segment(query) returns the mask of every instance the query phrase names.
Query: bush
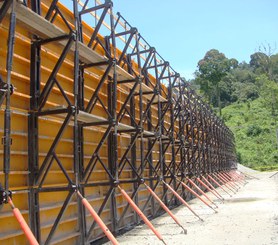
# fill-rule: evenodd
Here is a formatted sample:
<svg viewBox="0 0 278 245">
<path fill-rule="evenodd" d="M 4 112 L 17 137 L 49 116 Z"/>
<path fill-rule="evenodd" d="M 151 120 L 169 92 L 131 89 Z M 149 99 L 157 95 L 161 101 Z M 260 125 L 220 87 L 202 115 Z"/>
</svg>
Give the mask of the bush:
<svg viewBox="0 0 278 245">
<path fill-rule="evenodd" d="M 236 153 L 237 159 L 238 162 L 241 163 L 242 163 L 242 158 L 241 153 L 237 151 Z"/>
<path fill-rule="evenodd" d="M 278 150 L 277 152 L 273 152 L 271 156 L 273 160 L 274 163 L 278 164 Z"/>
<path fill-rule="evenodd" d="M 260 126 L 256 125 L 252 125 L 248 126 L 246 133 L 246 135 L 250 137 L 251 136 L 257 136 L 261 134 L 263 130 L 262 129 Z"/>
<path fill-rule="evenodd" d="M 225 114 L 223 114 L 222 118 L 224 121 L 225 122 L 229 121 L 232 117 L 232 115 L 227 113 Z"/>
<path fill-rule="evenodd" d="M 249 119 L 248 115 L 245 114 L 244 117 L 244 121 L 247 122 L 249 121 Z"/>
</svg>

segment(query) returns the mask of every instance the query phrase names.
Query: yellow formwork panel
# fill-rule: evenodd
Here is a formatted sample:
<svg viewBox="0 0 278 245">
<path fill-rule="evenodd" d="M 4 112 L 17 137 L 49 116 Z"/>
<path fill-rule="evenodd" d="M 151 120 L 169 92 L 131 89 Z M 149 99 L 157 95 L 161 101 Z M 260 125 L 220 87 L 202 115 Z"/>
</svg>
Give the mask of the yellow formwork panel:
<svg viewBox="0 0 278 245">
<path fill-rule="evenodd" d="M 19 24 L 16 28 L 16 34 L 12 75 L 12 83 L 16 88 L 11 100 L 12 112 L 11 136 L 13 140 L 11 148 L 11 160 L 10 189 L 20 191 L 14 195 L 13 200 L 16 205 L 22 212 L 28 222 L 28 193 L 23 191 L 28 189 L 28 115 L 30 107 L 30 53 L 31 37 L 29 31 Z M 57 216 L 69 192 L 49 192 L 39 194 L 42 243 L 46 239 Z M 76 196 L 74 193 L 58 227 L 52 244 L 77 244 L 80 235 L 78 231 L 78 209 Z M 39 131 L 38 154 L 40 167 L 60 128 L 66 115 L 62 115 L 61 118 L 46 116 L 39 117 L 38 125 Z M 0 244 L 27 244 L 26 239 L 7 205 L 0 212 L 0 222 L 6 225 L 1 229 Z M 74 179 L 73 138 L 73 126 L 70 122 L 64 131 L 55 151 L 70 178 Z M 54 43 L 50 43 L 41 47 L 41 89 L 43 89 L 62 51 L 61 46 Z M 71 102 L 73 101 L 73 63 L 74 55 L 71 51 L 66 57 L 57 75 L 57 79 Z M 95 127 L 91 128 L 84 128 L 84 168 L 86 168 L 90 159 L 103 135 L 106 129 L 102 127 Z M 88 103 L 98 84 L 103 72 L 94 68 L 86 68 L 84 75 L 84 85 L 85 107 Z M 0 75 L 6 80 L 6 61 L 8 30 L 9 22 L 6 17 L 0 25 Z M 98 211 L 109 189 L 107 186 L 85 187 L 85 195 L 93 207 Z M 55 160 L 50 167 L 50 173 L 45 179 L 43 187 L 67 186 L 68 182 Z M 55 85 L 46 103 L 46 108 L 64 107 L 68 106 L 58 87 Z M 88 181 L 109 181 L 108 175 L 98 163 Z M 129 144 L 131 136 L 123 133 L 118 136 L 119 147 L 118 151 L 120 160 Z M 117 107 L 118 113 L 130 90 L 119 84 Z M 121 215 L 127 203 L 116 188 L 116 198 L 118 215 Z M 139 208 L 143 207 L 149 195 L 148 191 L 143 186 L 138 190 Z M 111 228 L 110 201 L 109 200 L 100 217 Z M 134 211 L 129 208 L 123 221 L 122 227 L 135 222 Z M 108 81 L 106 80 L 98 95 L 107 107 L 107 99 Z M 99 152 L 104 164 L 108 168 L 108 147 L 106 142 Z M 84 23 L 83 37 L 85 44 L 89 42 L 93 29 Z M 121 179 L 129 179 L 133 178 L 130 165 L 126 164 L 121 175 Z M 3 167 L 3 145 L 0 145 L 0 183 L 4 182 Z M 73 27 L 73 14 L 61 5 L 61 10 L 67 19 Z M 157 106 L 151 106 L 152 118 L 153 125 L 158 124 L 158 113 Z M 92 111 L 96 115 L 107 118 L 107 115 L 98 102 L 96 108 Z M 155 166 L 158 162 L 159 156 L 159 146 L 157 142 L 152 151 Z M 53 23 L 67 33 L 67 29 L 59 15 Z M 140 141 L 136 141 L 136 164 L 140 165 Z M 138 96 L 135 100 L 135 118 L 139 123 L 139 99 Z M 122 186 L 130 196 L 134 189 L 133 184 L 123 184 Z M 0 111 L 0 131 L 3 135 L 4 106 Z M 42 0 L 42 15 L 46 14 L 50 1 Z M 170 113 L 166 112 L 164 123 L 165 128 L 170 129 Z M 102 232 L 97 225 L 91 235 L 95 237 L 102 237 Z M 172 157 L 170 148 L 165 155 L 165 161 L 168 165 Z M 92 217 L 86 212 L 87 228 L 93 223 Z M 130 117 L 126 114 L 121 122 L 130 126 Z M 144 155 L 146 155 L 149 141 L 145 138 L 143 142 L 144 150 Z M 156 189 L 157 194 L 162 198 L 163 188 L 160 184 Z M 142 176 L 149 176 L 150 168 L 147 164 Z M 146 215 L 151 214 L 151 201 L 146 208 Z M 104 56 L 104 51 L 98 45 L 95 51 Z M 147 99 L 143 98 L 144 110 L 147 106 Z M 155 78 L 151 76 L 150 83 L 155 84 Z M 137 70 L 137 64 L 133 64 L 133 68 Z M 117 55 L 120 56 L 120 50 L 117 50 Z M 163 89 L 167 91 L 166 87 L 162 85 Z M 147 130 L 147 123 L 143 128 Z M 127 157 L 131 159 L 130 153 Z M 178 128 L 178 124 L 174 126 Z"/>
</svg>

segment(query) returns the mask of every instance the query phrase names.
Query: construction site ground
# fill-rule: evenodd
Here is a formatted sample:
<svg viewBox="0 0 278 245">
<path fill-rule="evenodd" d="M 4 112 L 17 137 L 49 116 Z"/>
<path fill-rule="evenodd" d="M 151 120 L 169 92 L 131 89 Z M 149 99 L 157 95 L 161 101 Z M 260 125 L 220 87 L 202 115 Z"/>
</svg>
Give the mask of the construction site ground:
<svg viewBox="0 0 278 245">
<path fill-rule="evenodd" d="M 209 195 L 218 204 L 217 213 L 203 204 L 200 200 L 194 199 L 188 203 L 204 220 L 203 222 L 197 219 L 187 208 L 182 205 L 172 211 L 187 230 L 186 236 L 180 227 L 166 214 L 165 214 L 151 221 L 161 234 L 166 244 L 181 244 L 196 245 L 200 244 L 227 245 L 233 244 L 242 245 L 270 245 L 278 244 L 278 173 L 272 172 L 259 172 L 251 170 L 240 165 L 238 169 L 255 178 L 247 178 L 247 183 L 243 186 L 234 194 L 230 197 L 222 190 L 218 189 L 219 192 L 225 199 L 224 203 L 220 203 L 213 195 Z M 130 231 L 116 238 L 120 244 L 153 244 L 162 244 L 146 225 L 139 225 Z"/>
</svg>

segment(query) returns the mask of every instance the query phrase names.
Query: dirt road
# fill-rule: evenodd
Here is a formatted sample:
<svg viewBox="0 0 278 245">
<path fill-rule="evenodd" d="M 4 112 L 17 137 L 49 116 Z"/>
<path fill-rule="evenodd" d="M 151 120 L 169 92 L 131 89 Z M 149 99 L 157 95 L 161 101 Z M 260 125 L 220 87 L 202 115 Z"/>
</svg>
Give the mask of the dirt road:
<svg viewBox="0 0 278 245">
<path fill-rule="evenodd" d="M 238 192 L 231 197 L 219 190 L 225 199 L 224 203 L 218 203 L 218 213 L 215 213 L 199 201 L 195 199 L 190 202 L 193 209 L 204 219 L 204 223 L 200 221 L 190 213 L 186 207 L 181 206 L 172 211 L 178 218 L 187 230 L 187 235 L 182 234 L 182 229 L 174 223 L 174 222 L 167 214 L 151 221 L 159 231 L 167 244 L 208 245 L 235 245 L 270 245 L 278 244 L 278 174 L 269 178 L 274 173 L 267 173 L 251 172 L 250 174 L 258 179 L 250 179 L 246 185 L 240 188 Z M 116 238 L 120 244 L 153 244 L 162 244 L 145 225 L 136 227 L 129 232 Z M 215 196 L 209 195 L 213 198 Z"/>
</svg>

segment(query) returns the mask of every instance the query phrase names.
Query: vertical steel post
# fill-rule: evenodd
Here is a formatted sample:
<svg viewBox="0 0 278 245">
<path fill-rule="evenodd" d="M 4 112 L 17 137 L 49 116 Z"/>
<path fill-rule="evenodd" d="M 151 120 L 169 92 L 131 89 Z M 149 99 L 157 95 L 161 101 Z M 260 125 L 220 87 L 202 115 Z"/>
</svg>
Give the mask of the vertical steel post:
<svg viewBox="0 0 278 245">
<path fill-rule="evenodd" d="M 74 102 L 74 107 L 75 109 L 73 117 L 74 119 L 73 132 L 74 138 L 73 145 L 74 143 L 73 149 L 74 159 L 73 166 L 74 164 L 75 184 L 75 188 L 83 193 L 84 191 L 81 187 L 80 182 L 81 182 L 83 166 L 83 158 L 81 159 L 82 154 L 83 156 L 82 139 L 83 141 L 82 134 L 82 129 L 77 120 L 77 114 L 80 107 L 80 98 L 82 94 L 80 90 L 79 77 L 80 72 L 78 42 L 79 42 L 81 33 L 79 33 L 80 28 L 80 22 L 78 10 L 78 5 L 77 0 L 73 0 L 74 27 L 74 42 L 74 82 L 73 86 Z M 85 212 L 84 208 L 82 204 L 82 200 L 78 199 L 77 198 L 78 220 L 78 225 L 80 234 L 79 239 L 80 244 L 85 244 L 86 228 L 86 223 Z"/>
<path fill-rule="evenodd" d="M 108 141 L 108 150 L 109 152 L 108 157 L 108 161 L 110 165 L 110 169 L 112 174 L 114 178 L 112 181 L 111 185 L 115 187 L 117 186 L 119 181 L 118 170 L 118 132 L 117 109 L 117 86 L 116 55 L 116 48 L 115 31 L 114 24 L 113 7 L 113 3 L 110 1 L 106 1 L 105 4 L 107 5 L 106 8 L 109 9 L 110 20 L 110 24 L 111 30 L 110 29 L 111 46 L 111 55 L 110 62 L 113 63 L 111 80 L 109 81 L 108 88 L 108 97 L 109 111 L 112 118 L 110 118 L 110 123 L 113 127 L 114 131 L 110 135 Z M 115 188 L 111 196 L 111 217 L 112 221 L 113 231 L 117 233 L 118 231 L 117 205 Z M 90 41 L 94 40 L 92 37 Z"/>
<path fill-rule="evenodd" d="M 7 56 L 6 65 L 7 77 L 6 82 L 7 86 L 6 97 L 6 105 L 4 115 L 4 139 L 3 137 L 4 150 L 3 161 L 4 165 L 3 169 L 5 176 L 5 182 L 4 186 L 5 190 L 9 190 L 9 180 L 10 168 L 11 146 L 11 111 L 10 107 L 11 101 L 11 75 L 13 63 L 14 48 L 15 40 L 16 13 L 15 12 L 15 1 L 13 0 L 12 3 L 12 7 L 11 5 L 12 10 L 10 16 L 10 22 L 8 38 Z"/>
<path fill-rule="evenodd" d="M 36 238 L 39 243 L 41 242 L 40 220 L 39 205 L 39 194 L 37 189 L 33 187 L 35 183 L 35 180 L 39 170 L 38 147 L 38 128 L 39 130 L 37 111 L 39 106 L 38 102 L 40 94 L 40 85 L 41 75 L 40 67 L 41 47 L 38 43 L 36 39 L 37 37 L 33 35 L 33 39 L 31 43 L 31 49 L 30 80 L 30 112 L 28 116 L 28 159 L 29 179 L 28 177 L 29 192 L 28 196 L 29 202 L 29 220 L 31 229 Z M 31 10 L 40 15 L 41 11 L 41 5 L 40 0 L 31 1 Z"/>
<path fill-rule="evenodd" d="M 172 177 L 174 189 L 177 189 L 177 185 L 175 176 L 176 174 L 176 161 L 175 142 L 174 134 L 175 126 L 174 114 L 173 99 L 173 91 L 171 79 L 168 84 L 168 100 L 170 113 L 170 133 L 171 149 L 172 158 L 171 159 L 171 163 L 173 167 L 172 173 L 173 175 Z M 170 76 L 170 68 L 168 64 L 168 73 Z M 175 195 L 175 206 L 177 203 L 177 199 Z"/>
</svg>

